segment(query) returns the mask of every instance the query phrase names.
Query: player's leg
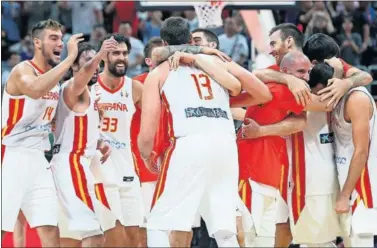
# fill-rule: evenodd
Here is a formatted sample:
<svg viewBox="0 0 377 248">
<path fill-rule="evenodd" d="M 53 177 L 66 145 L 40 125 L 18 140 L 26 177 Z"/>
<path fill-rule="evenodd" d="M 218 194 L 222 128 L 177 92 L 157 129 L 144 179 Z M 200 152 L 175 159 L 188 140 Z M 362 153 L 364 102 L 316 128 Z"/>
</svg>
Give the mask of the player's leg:
<svg viewBox="0 0 377 248">
<path fill-rule="evenodd" d="M 156 183 L 158 182 L 143 182 L 145 183 L 141 183 L 141 187 L 143 204 L 144 215 L 142 224 L 140 225 L 139 234 L 139 240 L 138 247 L 147 247 L 147 238 L 146 221 L 149 214 L 153 198 L 153 195 L 156 188 Z"/>
<path fill-rule="evenodd" d="M 44 155 L 44 153 L 37 151 L 31 151 L 29 155 L 32 160 L 33 165 L 40 165 L 35 168 L 36 172 L 33 184 L 29 189 L 24 198 L 21 208 L 31 228 L 36 228 L 42 245 L 44 247 L 59 247 L 59 231 L 57 225 L 58 211 L 58 199 L 52 173 L 51 168 Z"/>
<path fill-rule="evenodd" d="M 83 247 L 101 246 L 103 242 L 103 233 L 101 229 L 99 221 L 95 213 L 95 209 L 96 199 L 94 193 L 94 179 L 89 168 L 91 160 L 87 158 L 73 154 L 56 154 L 51 162 L 54 179 L 62 209 L 66 216 L 67 223 L 65 232 L 68 232 L 64 238 L 71 238 L 77 240 L 82 240 Z M 70 237 L 70 232 L 73 236 Z"/>
<path fill-rule="evenodd" d="M 186 234 L 181 236 L 182 232 L 190 233 L 196 216 L 199 204 L 203 194 L 206 181 L 206 176 L 208 173 L 208 165 L 202 163 L 201 159 L 203 151 L 199 148 L 197 153 L 188 153 L 187 151 L 198 144 L 197 137 L 191 137 L 187 136 L 173 141 L 172 145 L 168 149 L 164 160 L 162 164 L 161 174 L 157 184 L 152 206 L 151 212 L 147 220 L 148 242 L 148 246 L 170 245 L 168 231 L 180 231 L 173 233 L 172 239 L 174 243 L 185 244 L 187 239 Z"/>
<path fill-rule="evenodd" d="M 292 235 L 290 227 L 289 218 L 289 207 L 287 203 L 283 198 L 280 193 L 279 191 L 277 194 L 277 217 L 276 221 L 275 242 L 275 247 L 289 247 L 292 241 Z M 289 195 L 290 191 L 288 191 Z"/>
<path fill-rule="evenodd" d="M 210 155 L 212 150 L 212 156 L 207 156 L 203 163 L 208 163 L 210 167 L 210 171 L 206 179 L 208 183 L 200 205 L 200 213 L 207 225 L 209 235 L 215 238 L 219 247 L 239 247 L 237 236 L 236 211 L 239 199 L 238 190 L 238 155 L 236 143 L 232 135 L 222 134 L 220 142 L 218 133 L 214 134 L 207 134 L 207 139 L 212 142 L 206 152 Z"/>
<path fill-rule="evenodd" d="M 237 231 L 237 240 L 240 247 L 245 247 L 245 234 L 243 226 L 242 217 L 243 216 L 238 216 L 236 217 Z"/>
<path fill-rule="evenodd" d="M 144 214 L 143 207 L 142 190 L 141 192 L 140 182 L 138 177 L 134 176 L 135 177 L 128 177 L 131 179 L 127 182 L 124 182 L 120 188 L 120 195 L 122 214 L 121 224 L 124 226 L 124 230 L 126 238 L 126 247 L 137 247 L 140 242 L 140 227 L 143 223 Z"/>
<path fill-rule="evenodd" d="M 14 247 L 25 247 L 26 243 L 26 222 L 25 217 L 22 212 L 20 210 L 17 220 L 13 234 L 13 243 Z"/>
<path fill-rule="evenodd" d="M 3 186 L 2 195 L 2 231 L 1 238 L 4 239 L 6 232 L 14 232 L 16 227 L 18 229 L 16 225 L 22 205 L 22 201 L 25 196 L 27 191 L 33 183 L 35 174 L 36 174 L 35 168 L 39 168 L 34 164 L 30 164 L 30 159 L 27 149 L 19 147 L 16 148 L 12 147 L 6 147 L 2 147 L 3 152 L 2 157 L 2 188 Z"/>
</svg>

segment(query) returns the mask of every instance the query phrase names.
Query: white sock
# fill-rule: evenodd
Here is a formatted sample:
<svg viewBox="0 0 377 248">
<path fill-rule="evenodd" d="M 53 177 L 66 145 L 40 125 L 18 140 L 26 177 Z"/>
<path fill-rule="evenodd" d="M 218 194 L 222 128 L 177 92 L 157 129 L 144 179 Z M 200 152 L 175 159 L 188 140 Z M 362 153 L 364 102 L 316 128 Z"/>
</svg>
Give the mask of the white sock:
<svg viewBox="0 0 377 248">
<path fill-rule="evenodd" d="M 148 247 L 170 247 L 169 236 L 167 231 L 157 230 L 153 230 L 147 229 L 147 243 Z"/>
<path fill-rule="evenodd" d="M 218 247 L 240 247 L 238 243 L 238 242 L 236 234 L 228 232 L 229 231 L 219 231 L 214 234 L 214 237 L 217 243 Z"/>
</svg>

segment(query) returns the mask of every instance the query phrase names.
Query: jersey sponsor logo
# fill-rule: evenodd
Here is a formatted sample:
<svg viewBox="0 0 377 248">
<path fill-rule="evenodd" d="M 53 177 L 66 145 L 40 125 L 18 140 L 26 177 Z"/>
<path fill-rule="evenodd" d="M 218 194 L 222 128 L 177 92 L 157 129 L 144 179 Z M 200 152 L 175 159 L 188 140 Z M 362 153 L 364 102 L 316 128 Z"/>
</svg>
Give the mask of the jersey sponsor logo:
<svg viewBox="0 0 377 248">
<path fill-rule="evenodd" d="M 227 112 L 219 108 L 211 108 L 199 107 L 197 108 L 186 108 L 185 111 L 186 114 L 186 118 L 199 117 L 220 118 L 222 118 L 229 119 L 228 116 Z"/>
<path fill-rule="evenodd" d="M 45 94 L 42 98 L 42 99 L 47 100 L 57 100 L 55 101 L 59 100 L 59 93 L 57 92 L 49 92 Z"/>
<path fill-rule="evenodd" d="M 347 160 L 345 157 L 342 157 L 336 156 L 335 159 L 336 164 L 338 165 L 342 165 L 346 164 Z"/>
<path fill-rule="evenodd" d="M 103 142 L 104 142 L 113 148 L 120 149 L 124 149 L 126 148 L 126 144 L 121 142 L 109 140 L 103 140 Z"/>
<path fill-rule="evenodd" d="M 98 110 L 98 106 L 101 110 L 108 111 L 120 111 L 124 112 L 124 111 L 128 112 L 128 108 L 127 108 L 126 104 L 118 102 L 119 103 L 99 103 L 96 107 L 95 105 L 95 110 Z"/>
<path fill-rule="evenodd" d="M 123 182 L 132 182 L 134 179 L 134 177 L 132 176 L 124 176 L 123 178 Z"/>
<path fill-rule="evenodd" d="M 334 141 L 334 133 L 323 133 L 325 134 L 320 134 L 320 143 L 322 144 L 326 144 L 333 143 Z"/>
<path fill-rule="evenodd" d="M 50 124 L 44 124 L 46 125 L 30 126 L 30 125 L 25 127 L 25 132 L 33 130 L 38 131 L 43 131 L 52 132 L 52 125 Z"/>
</svg>

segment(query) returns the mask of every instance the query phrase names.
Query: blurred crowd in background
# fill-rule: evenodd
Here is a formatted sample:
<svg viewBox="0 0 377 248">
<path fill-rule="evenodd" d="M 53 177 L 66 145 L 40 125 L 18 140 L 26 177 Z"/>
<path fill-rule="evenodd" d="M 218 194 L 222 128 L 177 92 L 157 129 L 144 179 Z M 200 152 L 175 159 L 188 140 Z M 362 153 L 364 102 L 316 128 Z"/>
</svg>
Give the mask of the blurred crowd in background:
<svg viewBox="0 0 377 248">
<path fill-rule="evenodd" d="M 51 18 L 58 21 L 64 25 L 64 41 L 68 40 L 71 34 L 78 33 L 83 33 L 87 41 L 97 46 L 99 42 L 107 33 L 118 32 L 130 38 L 132 47 L 127 75 L 131 77 L 141 74 L 146 68 L 144 64 L 143 51 L 144 45 L 152 36 L 159 36 L 161 25 L 164 19 L 173 15 L 187 18 L 192 29 L 197 28 L 199 23 L 195 11 L 163 11 L 141 12 L 136 10 L 135 2 L 107 1 L 92 2 L 76 1 L 1 1 L 1 8 L 2 31 L 1 50 L 2 84 L 6 83 L 11 68 L 21 61 L 31 59 L 33 55 L 33 46 L 29 31 L 34 24 L 44 19 Z M 308 36 L 319 32 L 328 34 L 338 41 L 341 51 L 341 56 L 346 62 L 372 72 L 376 81 L 377 53 L 377 2 L 367 1 L 298 1 L 295 8 L 287 10 L 274 10 L 274 16 L 277 24 L 284 22 L 295 23 Z M 217 31 L 220 42 L 220 49 L 232 57 L 234 61 L 246 67 L 250 67 L 251 63 L 250 50 L 252 41 L 244 25 L 243 20 L 238 11 L 223 10 L 224 27 Z M 63 59 L 66 55 L 66 51 L 62 55 Z"/>
</svg>

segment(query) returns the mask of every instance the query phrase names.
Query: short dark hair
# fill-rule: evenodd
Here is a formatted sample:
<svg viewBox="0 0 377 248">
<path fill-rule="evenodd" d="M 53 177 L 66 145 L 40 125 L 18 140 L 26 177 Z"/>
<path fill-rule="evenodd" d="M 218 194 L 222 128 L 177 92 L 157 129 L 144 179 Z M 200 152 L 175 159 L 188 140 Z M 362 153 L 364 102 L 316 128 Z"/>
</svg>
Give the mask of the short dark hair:
<svg viewBox="0 0 377 248">
<path fill-rule="evenodd" d="M 34 38 L 38 38 L 42 31 L 46 30 L 44 29 L 60 30 L 62 29 L 62 25 L 58 22 L 51 19 L 46 19 L 48 20 L 43 20 L 39 22 L 32 27 L 31 33 L 31 37 Z"/>
<path fill-rule="evenodd" d="M 194 29 L 191 33 L 193 33 L 202 32 L 205 36 L 208 42 L 215 42 L 216 44 L 216 49 L 220 48 L 219 47 L 219 40 L 217 35 L 213 32 L 207 29 L 201 28 L 196 28 L 198 29 Z"/>
<path fill-rule="evenodd" d="M 151 37 L 153 38 L 149 39 L 144 48 L 144 57 L 146 58 L 150 58 L 153 50 L 155 47 L 159 47 L 164 45 L 162 38 L 158 37 Z"/>
<path fill-rule="evenodd" d="M 315 60 L 319 62 L 323 62 L 325 59 L 329 59 L 333 57 L 339 57 L 340 51 L 340 49 L 338 45 L 334 39 L 329 36 L 322 33 L 319 33 L 312 35 L 307 41 L 304 46 L 303 51 L 305 55 L 307 55 L 310 60 L 311 61 Z"/>
<path fill-rule="evenodd" d="M 163 40 L 169 44 L 167 45 L 177 45 L 188 44 L 191 38 L 190 28 L 189 25 L 188 21 L 181 17 L 170 17 L 164 21 L 160 30 L 160 35 Z"/>
<path fill-rule="evenodd" d="M 314 88 L 315 87 L 319 84 L 321 84 L 326 87 L 329 79 L 333 78 L 334 72 L 334 70 L 329 64 L 325 63 L 317 63 L 312 69 L 310 73 L 308 84 L 309 84 L 310 88 Z"/>
<path fill-rule="evenodd" d="M 281 30 L 281 38 L 283 41 L 287 39 L 290 35 L 292 37 L 295 42 L 296 47 L 301 48 L 303 47 L 304 39 L 304 34 L 298 29 L 296 25 L 289 23 L 282 23 L 284 24 L 280 24 L 271 29 L 269 33 L 270 36 L 277 31 Z"/>
<path fill-rule="evenodd" d="M 130 40 L 129 38 L 122 35 L 118 33 L 110 33 L 112 34 L 108 34 L 101 40 L 99 45 L 97 49 L 98 50 L 100 49 L 104 41 L 111 38 L 113 36 L 115 40 L 119 43 L 125 43 L 127 46 L 129 53 L 132 47 L 131 46 Z"/>
<path fill-rule="evenodd" d="M 83 42 L 78 44 L 78 51 L 77 56 L 74 62 L 74 64 L 78 64 L 79 61 L 82 54 L 83 53 L 86 51 L 96 50 L 95 49 L 89 42 Z"/>
</svg>

